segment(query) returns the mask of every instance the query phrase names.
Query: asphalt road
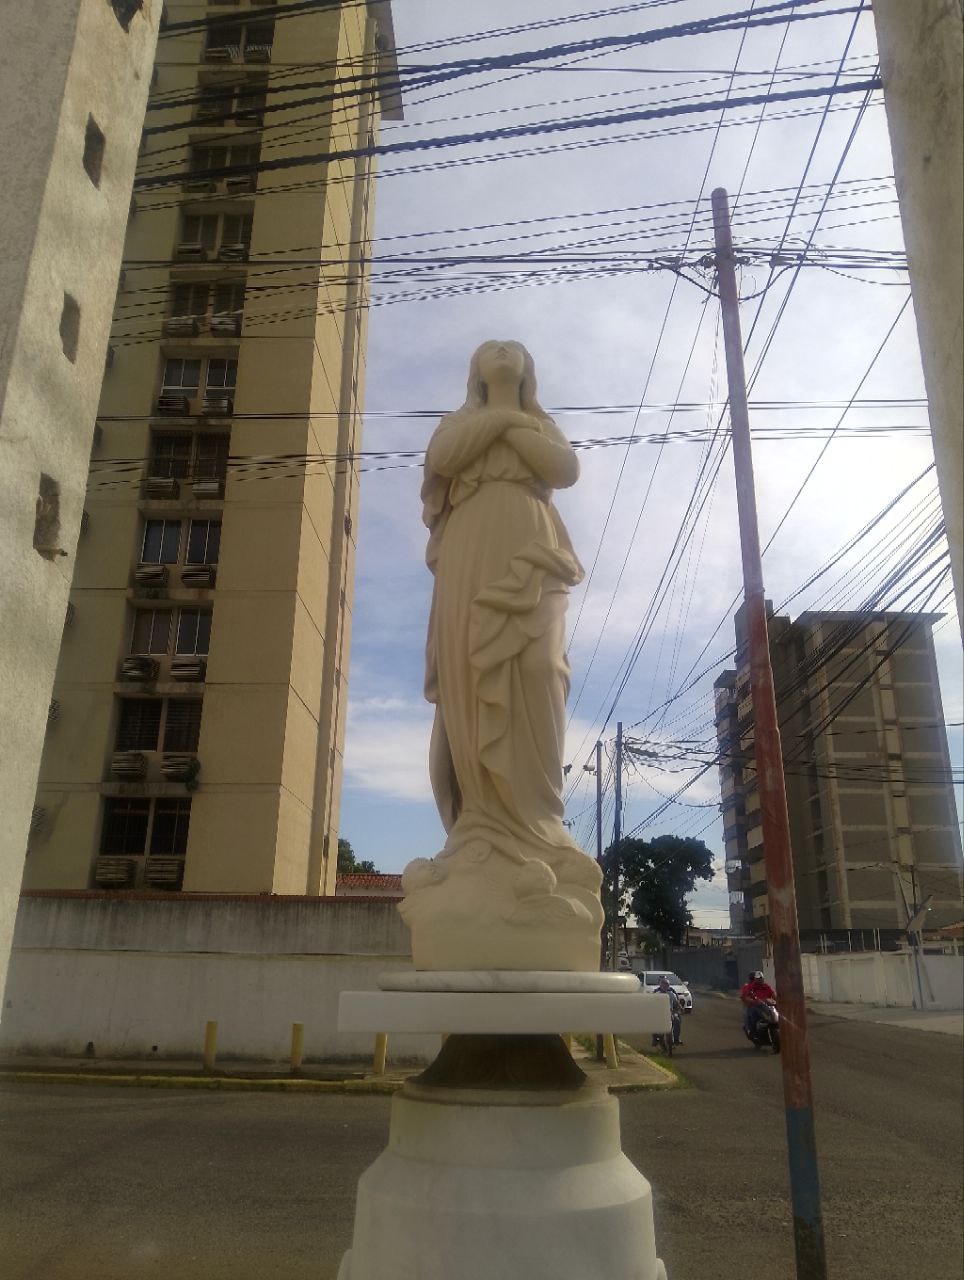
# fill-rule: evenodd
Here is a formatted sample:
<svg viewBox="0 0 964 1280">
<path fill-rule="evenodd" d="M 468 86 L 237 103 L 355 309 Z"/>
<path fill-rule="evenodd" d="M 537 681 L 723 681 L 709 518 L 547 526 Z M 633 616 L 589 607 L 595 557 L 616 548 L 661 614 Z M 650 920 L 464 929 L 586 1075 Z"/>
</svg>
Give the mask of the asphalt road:
<svg viewBox="0 0 964 1280">
<path fill-rule="evenodd" d="M 338 1095 L 233 1094 L 201 1091 L 13 1084 L 0 1086 L 0 1275 L 6 1280 L 275 1280 L 333 1280 L 351 1234 L 355 1180 L 386 1143 L 389 1099 Z M 962 1044 L 951 1036 L 816 1017 L 811 1030 L 831 1270 L 835 1280 L 961 1280 Z M 737 1002 L 704 995 L 695 1014 L 684 1020 L 684 1046 L 674 1060 L 692 1082 L 688 1088 L 622 1097 L 624 1150 L 654 1183 L 658 1242 L 672 1280 L 789 1280 L 794 1274 L 790 1237 L 779 1059 L 755 1053 L 740 1039 Z"/>
</svg>

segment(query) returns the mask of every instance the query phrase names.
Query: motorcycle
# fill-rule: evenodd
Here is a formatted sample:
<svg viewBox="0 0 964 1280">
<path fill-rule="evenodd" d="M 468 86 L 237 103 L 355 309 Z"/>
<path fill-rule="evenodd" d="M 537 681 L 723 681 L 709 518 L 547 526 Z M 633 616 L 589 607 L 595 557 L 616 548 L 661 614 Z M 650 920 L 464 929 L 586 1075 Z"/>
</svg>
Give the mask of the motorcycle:
<svg viewBox="0 0 964 1280">
<path fill-rule="evenodd" d="M 672 1056 L 674 1047 L 680 1043 L 682 1019 L 680 1012 L 675 1012 L 671 1014 L 672 1031 L 652 1034 L 652 1047 L 660 1050 L 667 1056 Z"/>
<path fill-rule="evenodd" d="M 752 1029 L 746 1029 L 745 1034 L 756 1049 L 770 1048 L 773 1054 L 780 1053 L 780 1016 L 774 1001 L 766 1000 L 758 1003 L 754 1008 L 756 1016 L 752 1024 Z"/>
</svg>

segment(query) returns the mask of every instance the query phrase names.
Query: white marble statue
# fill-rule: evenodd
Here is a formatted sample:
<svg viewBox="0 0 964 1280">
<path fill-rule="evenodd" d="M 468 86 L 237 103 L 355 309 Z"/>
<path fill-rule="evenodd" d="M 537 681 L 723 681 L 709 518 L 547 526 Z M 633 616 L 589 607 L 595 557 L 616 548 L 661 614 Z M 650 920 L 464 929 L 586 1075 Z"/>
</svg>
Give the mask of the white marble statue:
<svg viewBox="0 0 964 1280">
<path fill-rule="evenodd" d="M 429 536 L 427 563 L 436 577 L 427 644 L 426 697 L 437 707 L 429 762 L 434 794 L 448 836 L 444 848 L 434 859 L 417 859 L 404 870 L 402 913 L 412 932 L 415 967 L 424 970 L 495 969 L 597 971 L 602 913 L 597 864 L 572 841 L 563 824 L 562 770 L 569 669 L 565 651 L 565 615 L 568 591 L 584 574 L 550 495 L 575 483 L 579 464 L 569 442 L 537 401 L 533 360 L 517 342 L 484 342 L 471 360 L 466 404 L 442 420 L 428 446 L 422 495 Z"/>
</svg>

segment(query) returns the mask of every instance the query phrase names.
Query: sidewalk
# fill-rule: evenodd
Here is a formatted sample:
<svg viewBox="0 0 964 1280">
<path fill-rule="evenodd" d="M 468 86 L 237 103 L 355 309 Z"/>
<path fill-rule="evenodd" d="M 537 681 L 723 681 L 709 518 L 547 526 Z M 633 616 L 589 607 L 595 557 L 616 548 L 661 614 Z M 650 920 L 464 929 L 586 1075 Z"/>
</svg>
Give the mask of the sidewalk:
<svg viewBox="0 0 964 1280">
<path fill-rule="evenodd" d="M 423 1066 L 390 1066 L 382 1076 L 371 1075 L 364 1063 L 309 1063 L 293 1076 L 284 1064 L 227 1062 L 206 1073 L 197 1060 L 164 1061 L 148 1060 L 100 1060 L 82 1057 L 19 1057 L 0 1060 L 0 1082 L 130 1086 L 146 1088 L 184 1088 L 241 1091 L 316 1092 L 391 1095 L 408 1079 L 419 1074 Z M 619 1046 L 620 1067 L 610 1070 L 587 1049 L 576 1042 L 572 1046 L 573 1058 L 590 1079 L 617 1094 L 655 1088 L 676 1087 L 678 1077 L 620 1041 Z"/>
<path fill-rule="evenodd" d="M 964 1037 L 964 1011 L 935 1011 L 853 1004 L 842 1004 L 807 1000 L 807 1012 L 852 1020 L 863 1021 L 943 1034 Z"/>
</svg>

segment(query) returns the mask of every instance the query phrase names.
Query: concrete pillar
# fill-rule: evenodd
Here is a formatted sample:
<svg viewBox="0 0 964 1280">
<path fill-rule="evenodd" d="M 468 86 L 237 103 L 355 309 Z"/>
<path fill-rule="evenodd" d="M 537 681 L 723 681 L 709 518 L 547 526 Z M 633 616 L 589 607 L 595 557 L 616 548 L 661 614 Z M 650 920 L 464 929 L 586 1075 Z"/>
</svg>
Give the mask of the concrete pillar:
<svg viewBox="0 0 964 1280">
<path fill-rule="evenodd" d="M 873 0 L 885 104 L 920 344 L 941 497 L 947 528 L 959 617 L 964 628 L 964 312 L 964 23 L 961 0 Z"/>
<path fill-rule="evenodd" d="M 161 0 L 122 4 L 97 0 L 0 0 L 0 244 L 0 586 L 0 993 L 4 985 L 29 833 L 51 816 L 34 811 L 36 787 L 83 506 L 88 465 L 129 210 L 133 176 L 156 45 Z"/>
</svg>

